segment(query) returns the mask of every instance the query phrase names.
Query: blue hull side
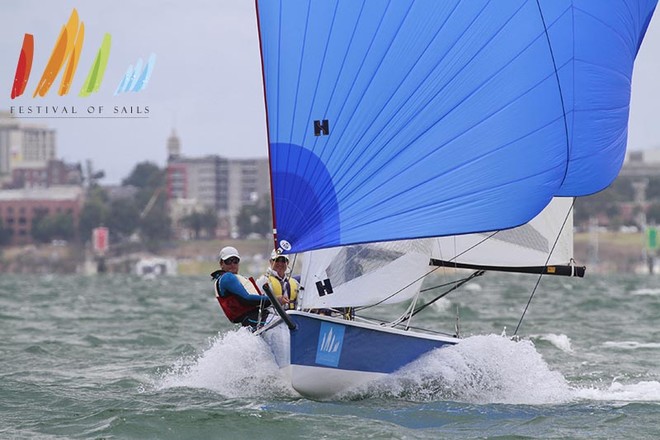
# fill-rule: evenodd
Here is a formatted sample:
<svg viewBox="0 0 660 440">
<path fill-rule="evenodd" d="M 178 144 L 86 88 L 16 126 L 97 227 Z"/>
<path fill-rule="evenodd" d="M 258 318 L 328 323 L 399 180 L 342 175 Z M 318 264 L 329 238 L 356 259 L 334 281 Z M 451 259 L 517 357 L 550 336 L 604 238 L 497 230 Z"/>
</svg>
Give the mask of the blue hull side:
<svg viewBox="0 0 660 440">
<path fill-rule="evenodd" d="M 374 325 L 362 325 L 349 321 L 321 318 L 316 315 L 293 313 L 289 314 L 297 326 L 296 330 L 290 332 L 290 365 L 331 368 L 354 371 L 390 374 L 434 349 L 449 345 L 454 345 L 458 340 L 454 338 L 439 338 L 413 332 L 393 331 Z"/>
<path fill-rule="evenodd" d="M 447 336 L 432 335 L 416 332 L 399 330 L 374 324 L 343 320 L 299 311 L 288 311 L 287 314 L 296 326 L 295 330 L 289 330 L 279 318 L 258 332 L 269 345 L 282 372 L 290 382 L 292 387 L 302 395 L 312 398 L 326 399 L 344 391 L 381 378 L 396 371 L 434 349 L 457 344 L 459 339 Z"/>
</svg>

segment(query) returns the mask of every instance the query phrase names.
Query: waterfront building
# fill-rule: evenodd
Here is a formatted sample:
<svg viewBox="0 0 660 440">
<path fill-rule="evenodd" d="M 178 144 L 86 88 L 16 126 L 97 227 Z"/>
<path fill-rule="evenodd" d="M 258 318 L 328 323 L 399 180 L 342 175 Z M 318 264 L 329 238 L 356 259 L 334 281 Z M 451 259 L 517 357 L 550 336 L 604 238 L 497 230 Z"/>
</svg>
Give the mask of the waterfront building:
<svg viewBox="0 0 660 440">
<path fill-rule="evenodd" d="M 74 227 L 78 225 L 80 214 L 84 200 L 84 192 L 81 186 L 58 186 L 47 188 L 28 188 L 4 190 L 0 190 L 0 219 L 4 227 L 12 231 L 11 245 L 20 245 L 33 243 L 31 233 L 35 217 L 46 215 L 67 214 L 71 215 Z"/>
</svg>

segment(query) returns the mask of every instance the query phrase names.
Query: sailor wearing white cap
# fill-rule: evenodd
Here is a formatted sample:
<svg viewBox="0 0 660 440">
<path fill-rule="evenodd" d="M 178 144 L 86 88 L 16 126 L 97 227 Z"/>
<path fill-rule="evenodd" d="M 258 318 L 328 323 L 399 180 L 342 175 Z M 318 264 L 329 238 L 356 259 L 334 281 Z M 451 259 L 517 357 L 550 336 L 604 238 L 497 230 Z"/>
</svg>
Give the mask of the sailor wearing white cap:
<svg viewBox="0 0 660 440">
<path fill-rule="evenodd" d="M 239 251 L 230 245 L 222 248 L 219 254 L 219 260 L 220 270 L 214 271 L 211 275 L 214 280 L 215 293 L 221 307 L 228 319 L 234 323 L 240 323 L 244 326 L 250 326 L 254 329 L 263 324 L 269 312 L 264 308 L 270 305 L 268 297 L 261 295 L 253 280 L 238 274 L 240 259 Z"/>
<path fill-rule="evenodd" d="M 288 255 L 280 255 L 274 249 L 271 253 L 270 263 L 270 267 L 266 270 L 266 274 L 257 279 L 257 286 L 263 291 L 263 287 L 266 283 L 281 303 L 283 303 L 285 309 L 295 309 L 299 290 L 299 285 L 297 281 L 290 276 L 289 259 Z"/>
</svg>

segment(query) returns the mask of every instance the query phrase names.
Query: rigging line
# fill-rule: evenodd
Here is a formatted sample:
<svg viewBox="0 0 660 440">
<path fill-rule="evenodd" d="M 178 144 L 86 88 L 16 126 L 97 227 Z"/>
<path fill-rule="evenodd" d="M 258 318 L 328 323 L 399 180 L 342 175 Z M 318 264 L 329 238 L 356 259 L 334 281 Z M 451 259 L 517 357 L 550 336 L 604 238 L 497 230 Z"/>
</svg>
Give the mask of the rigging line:
<svg viewBox="0 0 660 440">
<path fill-rule="evenodd" d="M 567 176 L 570 162 L 570 143 L 566 109 L 561 83 L 558 72 L 557 65 L 554 53 L 548 32 L 548 30 L 539 0 L 536 0 L 537 6 L 539 11 L 539 15 L 541 20 L 548 45 L 556 80 L 562 109 L 566 140 L 566 155 L 567 159 L 564 173 L 564 177 L 562 180 L 562 186 Z M 575 56 L 573 52 L 573 61 Z"/>
<path fill-rule="evenodd" d="M 446 287 L 451 285 L 455 285 L 457 282 L 461 282 L 462 280 L 460 279 L 456 281 L 451 281 L 446 283 L 435 286 L 420 290 L 421 294 L 422 293 L 440 288 Z"/>
<path fill-rule="evenodd" d="M 428 306 L 452 292 L 458 289 L 459 287 L 468 282 L 473 278 L 483 275 L 486 272 L 482 270 L 473 273 L 469 277 L 451 282 L 441 286 L 437 286 L 432 289 L 452 285 L 455 286 L 442 293 L 428 303 L 421 306 L 415 310 L 415 304 L 411 303 L 407 310 L 398 318 L 390 323 L 391 326 L 401 325 L 406 319 L 410 322 L 413 316 Z M 406 325 L 406 330 L 413 327 Z"/>
<path fill-rule="evenodd" d="M 417 292 L 417 293 L 414 297 L 413 301 L 412 301 L 408 310 L 407 310 L 402 318 L 406 316 L 407 314 L 407 323 L 405 327 L 406 331 L 410 328 L 411 323 L 413 315 L 413 312 L 416 306 L 418 300 L 421 294 L 421 292 Z M 400 322 L 402 323 L 405 318 Z"/>
<path fill-rule="evenodd" d="M 466 249 L 462 252 L 448 260 L 446 260 L 450 262 L 453 261 L 456 263 L 456 259 L 460 257 L 488 240 L 489 240 L 501 231 L 502 230 L 497 230 L 487 236 L 477 243 Z"/>
<path fill-rule="evenodd" d="M 410 283 L 382 300 L 372 305 L 362 307 L 358 308 L 356 306 L 356 311 L 362 310 L 379 305 L 403 291 L 420 280 L 428 276 L 441 267 L 439 265 L 433 269 L 420 277 L 414 280 Z M 494 236 L 500 231 L 498 230 L 489 235 L 477 243 L 452 258 L 450 261 L 454 260 L 490 239 Z M 445 284 L 423 290 L 424 291 L 446 286 L 447 285 L 456 284 L 456 282 L 451 282 Z"/>
<path fill-rule="evenodd" d="M 432 300 L 425 304 L 421 306 L 416 310 L 412 313 L 411 318 L 418 313 L 424 309 L 437 301 L 447 295 L 451 292 L 457 289 L 461 286 L 472 280 L 474 278 L 481 276 L 485 273 L 485 270 L 478 270 L 470 275 L 469 277 L 457 282 L 455 286 L 451 289 L 441 294 Z"/>
<path fill-rule="evenodd" d="M 368 306 L 358 307 L 355 308 L 356 311 L 362 310 L 379 305 L 403 291 L 420 280 L 426 277 L 441 267 L 438 266 L 414 280 L 407 285 L 378 302 Z"/>
<path fill-rule="evenodd" d="M 570 215 L 573 210 L 576 198 L 573 198 L 573 202 L 570 207 L 563 222 L 559 233 L 549 253 L 544 266 L 547 266 L 562 233 L 565 227 L 567 222 Z M 520 326 L 531 303 L 531 302 L 540 283 L 543 273 L 540 273 L 538 277 L 535 285 L 530 296 L 523 312 L 517 325 L 513 336 L 516 336 Z"/>
<path fill-rule="evenodd" d="M 454 336 L 452 334 L 423 327 L 410 326 L 409 329 L 421 331 L 428 333 L 447 336 Z M 385 324 L 380 318 L 360 316 L 356 316 L 356 321 L 382 325 Z M 400 327 L 402 324 L 396 324 L 391 327 Z"/>
<path fill-rule="evenodd" d="M 415 298 L 408 307 L 403 313 L 403 314 L 394 320 L 387 323 L 383 323 L 380 325 L 386 325 L 389 327 L 394 327 L 400 325 L 402 325 L 402 322 L 406 320 L 407 316 L 409 320 L 409 318 L 414 308 L 414 304 L 416 300 L 419 295 L 416 295 Z M 407 327 L 409 327 L 410 322 L 409 322 Z"/>
</svg>

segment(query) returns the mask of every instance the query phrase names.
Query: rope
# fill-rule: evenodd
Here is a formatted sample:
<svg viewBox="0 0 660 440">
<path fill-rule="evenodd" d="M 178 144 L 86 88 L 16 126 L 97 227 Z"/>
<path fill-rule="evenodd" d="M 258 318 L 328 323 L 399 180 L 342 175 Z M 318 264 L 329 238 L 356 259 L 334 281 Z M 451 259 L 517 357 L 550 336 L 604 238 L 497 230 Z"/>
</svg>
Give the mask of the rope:
<svg viewBox="0 0 660 440">
<path fill-rule="evenodd" d="M 569 153 L 570 149 L 569 141 L 567 120 L 564 99 L 555 58 L 548 32 L 545 20 L 539 1 L 536 1 L 542 23 L 544 28 L 550 54 L 554 68 L 562 108 L 564 124 L 564 129 L 566 134 L 567 154 Z M 519 328 L 540 282 L 541 278 L 543 274 L 540 274 L 516 328 L 513 336 L 516 336 Z M 569 215 L 573 208 L 575 201 L 575 197 L 562 226 L 560 233 L 554 243 L 545 265 L 547 266 L 547 264 L 558 241 Z M 568 160 L 564 174 L 564 180 L 568 172 Z"/>
<path fill-rule="evenodd" d="M 530 296 L 517 325 L 513 336 L 516 336 L 537 289 L 540 283 L 543 273 L 540 273 L 538 277 L 535 285 Z M 559 234 L 558 234 L 547 258 L 544 266 L 548 266 L 548 263 L 560 238 L 561 234 L 564 229 L 570 215 L 573 209 L 575 202 L 576 198 L 573 198 L 573 202 L 570 207 L 562 224 Z"/>
<path fill-rule="evenodd" d="M 440 268 L 439 265 L 428 272 L 417 278 L 407 285 L 391 294 L 391 295 L 372 305 L 355 308 L 356 312 L 362 310 L 379 305 L 393 297 L 417 282 L 422 279 L 425 278 Z M 477 243 L 465 250 L 448 261 L 454 260 L 495 236 L 499 231 L 495 231 Z M 456 283 L 455 281 L 433 287 L 420 290 L 418 294 L 423 292 Z"/>
</svg>

